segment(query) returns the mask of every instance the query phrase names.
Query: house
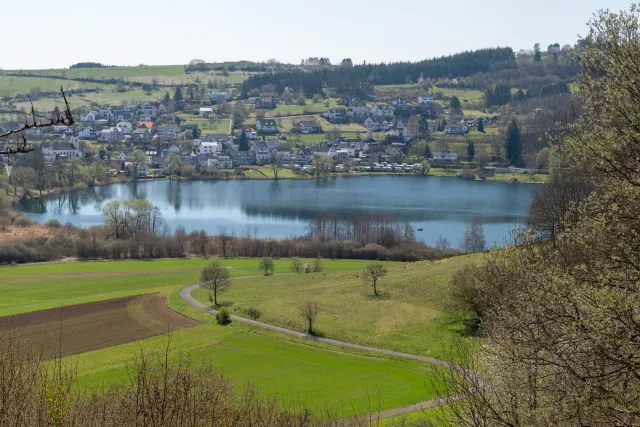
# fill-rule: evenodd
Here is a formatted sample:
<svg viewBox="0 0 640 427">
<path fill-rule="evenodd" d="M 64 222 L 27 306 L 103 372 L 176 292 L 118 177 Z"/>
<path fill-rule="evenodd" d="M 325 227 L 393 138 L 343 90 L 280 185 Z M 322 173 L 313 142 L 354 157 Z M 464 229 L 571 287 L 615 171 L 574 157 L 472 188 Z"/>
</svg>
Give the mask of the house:
<svg viewBox="0 0 640 427">
<path fill-rule="evenodd" d="M 380 120 L 371 116 L 364 121 L 364 126 L 368 129 L 372 131 L 379 131 L 385 129 L 384 123 Z"/>
<path fill-rule="evenodd" d="M 457 162 L 457 153 L 451 152 L 434 152 L 433 155 L 433 161 L 438 162 Z"/>
<path fill-rule="evenodd" d="M 343 108 L 333 108 L 328 111 L 322 114 L 326 119 L 332 122 L 336 122 L 345 121 L 347 117 L 346 110 Z"/>
<path fill-rule="evenodd" d="M 49 148 L 45 148 L 42 150 L 44 157 L 53 156 L 57 157 L 76 158 L 82 158 L 84 155 L 79 145 L 77 138 L 72 138 L 70 143 L 55 143 Z"/>
<path fill-rule="evenodd" d="M 390 118 L 394 117 L 395 113 L 395 109 L 393 106 L 389 105 L 375 105 L 371 110 L 371 114 L 376 117 L 381 118 Z"/>
<path fill-rule="evenodd" d="M 79 137 L 85 139 L 91 139 L 96 138 L 96 134 L 95 129 L 91 126 L 87 126 L 87 127 L 80 131 L 78 134 Z"/>
<path fill-rule="evenodd" d="M 121 134 L 125 135 L 129 135 L 133 131 L 133 127 L 131 123 L 127 121 L 123 121 L 116 124 L 116 127 Z"/>
<path fill-rule="evenodd" d="M 396 106 L 402 106 L 407 105 L 407 103 L 402 97 L 398 97 L 390 100 L 391 105 Z"/>
<path fill-rule="evenodd" d="M 199 114 L 201 115 L 205 115 L 212 114 L 213 112 L 213 108 L 209 107 L 200 107 L 199 110 Z"/>
<path fill-rule="evenodd" d="M 258 142 L 254 144 L 253 143 L 252 150 L 255 155 L 256 161 L 265 162 L 267 161 L 269 157 L 270 151 L 267 145 L 263 142 Z"/>
<path fill-rule="evenodd" d="M 218 156 L 213 158 L 209 158 L 207 162 L 208 167 L 213 167 L 217 169 L 232 169 L 233 167 L 233 163 L 232 159 L 228 156 Z"/>
<path fill-rule="evenodd" d="M 139 111 L 138 111 L 141 116 L 147 116 L 151 118 L 155 118 L 157 114 L 157 110 L 155 106 L 146 103 L 141 106 L 140 105 Z"/>
<path fill-rule="evenodd" d="M 164 141 L 170 140 L 174 140 L 176 139 L 180 129 L 177 125 L 169 125 L 165 126 L 160 126 L 155 129 L 160 139 Z"/>
<path fill-rule="evenodd" d="M 418 104 L 429 105 L 433 104 L 434 100 L 432 96 L 419 96 L 418 99 Z"/>
<path fill-rule="evenodd" d="M 395 146 L 391 146 L 386 148 L 384 156 L 385 157 L 387 162 L 394 162 L 399 163 L 403 161 L 404 159 L 404 155 L 403 151 L 399 148 Z"/>
<path fill-rule="evenodd" d="M 294 127 L 294 130 L 300 133 L 304 134 L 308 134 L 317 133 L 321 131 L 319 124 L 314 120 L 302 120 L 293 123 Z"/>
<path fill-rule="evenodd" d="M 121 141 L 122 137 L 116 127 L 112 127 L 105 129 L 101 130 L 97 135 L 97 140 L 103 142 L 114 142 Z"/>
<path fill-rule="evenodd" d="M 120 121 L 131 121 L 133 118 L 133 109 L 129 105 L 121 108 L 109 107 L 106 112 L 106 115 L 109 120 Z"/>
<path fill-rule="evenodd" d="M 276 108 L 277 104 L 277 100 L 276 98 L 272 96 L 265 95 L 263 96 L 259 96 L 261 97 L 255 99 L 254 104 L 254 108 L 259 109 L 271 109 Z"/>
<path fill-rule="evenodd" d="M 253 130 L 253 129 L 249 127 L 245 127 L 243 130 L 247 139 L 252 140 L 258 139 L 257 138 L 257 132 Z"/>
<path fill-rule="evenodd" d="M 351 106 L 347 111 L 348 118 L 349 117 L 355 119 L 362 120 L 364 119 L 371 114 L 371 109 L 365 106 Z"/>
<path fill-rule="evenodd" d="M 153 128 L 153 122 L 151 121 L 138 121 L 137 123 L 137 127 L 144 127 L 150 130 Z"/>
<path fill-rule="evenodd" d="M 135 173 L 135 177 L 139 178 L 142 177 L 146 177 L 147 175 L 147 165 L 145 164 L 140 164 L 136 165 Z"/>
<path fill-rule="evenodd" d="M 235 166 L 242 166 L 255 164 L 256 160 L 255 152 L 251 150 L 247 151 L 233 151 L 229 153 L 229 157 Z"/>
<path fill-rule="evenodd" d="M 216 102 L 223 101 L 228 101 L 231 99 L 231 95 L 227 92 L 211 92 L 207 94 L 207 96 L 211 102 Z"/>
<path fill-rule="evenodd" d="M 257 119 L 256 124 L 256 129 L 258 132 L 265 133 L 277 133 L 278 130 L 277 125 L 275 119 Z"/>
<path fill-rule="evenodd" d="M 97 111 L 90 111 L 85 116 L 81 115 L 80 117 L 80 121 L 83 122 L 94 122 L 99 119 L 100 115 Z"/>
<path fill-rule="evenodd" d="M 469 132 L 469 128 L 467 125 L 463 124 L 448 124 L 445 126 L 444 133 L 447 134 L 465 134 Z"/>
<path fill-rule="evenodd" d="M 142 128 L 138 128 L 131 133 L 131 138 L 133 143 L 136 144 L 141 144 L 150 143 L 152 138 L 151 139 L 151 134 L 150 130 L 144 127 L 140 127 Z"/>
<path fill-rule="evenodd" d="M 208 155 L 220 153 L 222 151 L 222 147 L 220 143 L 216 141 L 211 142 L 203 141 L 199 144 L 198 151 L 198 153 L 204 155 Z"/>
</svg>

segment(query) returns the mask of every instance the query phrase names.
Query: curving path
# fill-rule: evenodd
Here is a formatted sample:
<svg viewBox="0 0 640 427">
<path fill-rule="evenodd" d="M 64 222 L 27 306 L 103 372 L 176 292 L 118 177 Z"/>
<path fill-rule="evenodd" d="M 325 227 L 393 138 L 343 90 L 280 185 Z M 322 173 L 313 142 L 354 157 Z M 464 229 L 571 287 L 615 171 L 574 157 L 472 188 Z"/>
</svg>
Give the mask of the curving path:
<svg viewBox="0 0 640 427">
<path fill-rule="evenodd" d="M 234 321 L 292 336 L 311 340 L 340 347 L 354 349 L 424 362 L 444 366 L 451 366 L 446 362 L 432 358 L 389 350 L 355 344 L 331 339 L 312 336 L 308 334 L 248 319 L 232 315 L 229 317 Z M 376 417 L 383 418 L 391 417 L 432 407 L 437 406 L 443 403 L 440 399 L 435 399 L 414 404 L 409 406 L 383 411 L 376 415 Z M 195 284 L 180 290 L 180 297 L 193 307 L 214 314 L 218 311 L 195 299 L 191 294 L 193 290 L 200 286 L 200 284 Z M 349 421 L 345 421 L 346 425 Z"/>
</svg>

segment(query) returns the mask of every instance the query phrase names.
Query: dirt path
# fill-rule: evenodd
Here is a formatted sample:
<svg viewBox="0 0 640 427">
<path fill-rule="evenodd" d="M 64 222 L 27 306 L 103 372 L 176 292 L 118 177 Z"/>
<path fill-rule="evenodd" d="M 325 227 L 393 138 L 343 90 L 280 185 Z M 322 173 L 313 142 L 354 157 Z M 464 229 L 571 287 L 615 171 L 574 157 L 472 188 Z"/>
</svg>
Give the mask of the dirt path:
<svg viewBox="0 0 640 427">
<path fill-rule="evenodd" d="M 444 366 L 448 366 L 447 362 L 432 358 L 389 350 L 366 346 L 325 338 L 311 336 L 307 334 L 292 330 L 232 315 L 231 314 L 230 318 L 234 321 L 269 330 L 287 335 L 341 347 L 354 349 L 424 362 Z M 436 399 L 417 403 L 409 406 L 383 411 L 374 416 L 381 418 L 387 418 L 440 405 L 442 401 Z M 190 293 L 200 285 L 195 284 L 181 290 L 180 295 L 188 304 L 197 309 L 203 310 L 213 314 L 218 313 L 216 310 L 196 300 Z M 349 425 L 349 420 L 345 420 L 345 425 Z"/>
</svg>

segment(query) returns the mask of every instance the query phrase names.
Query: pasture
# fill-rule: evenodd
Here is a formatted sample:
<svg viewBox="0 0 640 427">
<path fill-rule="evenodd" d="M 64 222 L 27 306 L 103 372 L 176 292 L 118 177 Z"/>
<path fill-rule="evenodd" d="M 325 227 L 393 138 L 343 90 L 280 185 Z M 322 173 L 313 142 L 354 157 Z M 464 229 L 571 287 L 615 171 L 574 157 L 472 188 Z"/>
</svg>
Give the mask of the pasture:
<svg viewBox="0 0 640 427">
<path fill-rule="evenodd" d="M 300 331 L 304 331 L 304 321 L 299 314 L 299 307 L 308 301 L 316 301 L 321 309 L 316 322 L 317 330 L 324 336 L 334 339 L 420 355 L 437 357 L 442 355 L 454 335 L 462 331 L 463 325 L 446 312 L 451 277 L 456 270 L 481 259 L 478 255 L 458 257 L 436 261 L 388 264 L 388 276 L 380 280 L 379 286 L 383 297 L 374 297 L 371 287 L 363 283 L 362 270 L 367 263 L 361 264 L 359 269 L 279 276 L 234 280 L 229 290 L 219 295 L 217 300 L 241 317 L 245 309 L 254 308 L 262 312 L 261 321 L 283 327 Z M 199 287 L 191 294 L 200 301 L 208 305 L 208 291 Z"/>
</svg>

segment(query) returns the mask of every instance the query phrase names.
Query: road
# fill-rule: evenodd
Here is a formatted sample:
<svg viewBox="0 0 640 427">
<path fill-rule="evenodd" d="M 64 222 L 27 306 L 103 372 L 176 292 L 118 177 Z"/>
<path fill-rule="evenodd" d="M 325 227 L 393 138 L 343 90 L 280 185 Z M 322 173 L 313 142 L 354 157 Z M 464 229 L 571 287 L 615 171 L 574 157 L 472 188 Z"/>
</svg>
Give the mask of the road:
<svg viewBox="0 0 640 427">
<path fill-rule="evenodd" d="M 333 345 L 339 347 L 354 349 L 424 362 L 444 366 L 449 366 L 446 362 L 432 358 L 389 350 L 366 346 L 325 338 L 317 337 L 304 333 L 233 315 L 230 315 L 231 320 L 237 322 L 299 338 L 312 340 L 318 342 Z M 443 401 L 435 400 L 425 401 L 408 406 L 384 411 L 379 413 L 373 414 L 376 418 L 386 418 L 413 412 L 440 405 Z M 181 298 L 194 308 L 215 314 L 216 310 L 198 301 L 191 295 L 192 291 L 200 285 L 195 284 L 181 290 L 180 293 Z M 346 426 L 349 420 L 345 420 Z"/>
</svg>

